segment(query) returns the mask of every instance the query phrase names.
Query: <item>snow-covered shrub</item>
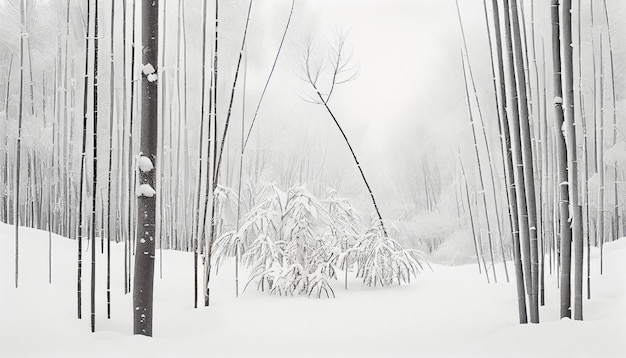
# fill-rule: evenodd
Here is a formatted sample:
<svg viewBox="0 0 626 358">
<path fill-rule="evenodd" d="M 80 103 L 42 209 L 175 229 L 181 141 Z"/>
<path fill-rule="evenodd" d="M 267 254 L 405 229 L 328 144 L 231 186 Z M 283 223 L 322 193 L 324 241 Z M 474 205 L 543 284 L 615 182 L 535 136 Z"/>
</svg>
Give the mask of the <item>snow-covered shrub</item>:
<svg viewBox="0 0 626 358">
<path fill-rule="evenodd" d="M 347 200 L 339 199 L 333 191 L 325 200 L 319 200 L 303 187 L 297 187 L 284 191 L 270 184 L 254 201 L 256 205 L 242 218 L 238 229 L 227 231 L 217 237 L 213 247 L 218 266 L 225 258 L 234 256 L 239 247 L 242 263 L 250 269 L 250 276 L 246 288 L 254 282 L 258 289 L 280 295 L 304 295 L 316 297 L 335 297 L 330 281 L 338 279 L 338 271 L 348 271 L 353 264 L 358 266 L 357 274 L 368 285 L 386 285 L 396 282 L 410 282 L 410 278 L 418 273 L 421 268 L 421 256 L 414 250 L 405 250 L 394 240 L 381 234 L 381 230 L 367 230 L 356 211 Z"/>
<path fill-rule="evenodd" d="M 362 278 L 364 283 L 369 286 L 380 284 L 382 286 L 393 284 L 395 280 L 398 284 L 405 283 L 410 283 L 411 276 L 416 276 L 423 269 L 422 262 L 424 260 L 419 251 L 412 249 L 405 249 L 396 241 L 383 233 L 379 225 L 369 229 L 360 239 L 356 247 L 357 263 L 358 268 L 356 276 Z"/>
</svg>

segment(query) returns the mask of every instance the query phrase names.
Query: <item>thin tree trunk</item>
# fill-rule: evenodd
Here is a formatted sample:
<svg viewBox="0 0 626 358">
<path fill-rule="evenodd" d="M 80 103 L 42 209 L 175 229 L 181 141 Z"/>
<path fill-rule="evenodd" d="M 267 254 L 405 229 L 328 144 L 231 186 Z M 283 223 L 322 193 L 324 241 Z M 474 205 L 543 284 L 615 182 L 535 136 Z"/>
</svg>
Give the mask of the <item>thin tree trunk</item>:
<svg viewBox="0 0 626 358">
<path fill-rule="evenodd" d="M 196 212 L 195 217 L 195 223 L 194 227 L 195 233 L 193 238 L 194 242 L 194 308 L 198 307 L 198 258 L 200 251 L 200 235 L 201 231 L 200 224 L 205 218 L 200 217 L 201 207 L 202 180 L 203 176 L 204 150 L 204 140 L 206 89 L 206 40 L 207 4 L 205 0 L 202 7 L 202 60 L 201 64 L 202 68 L 201 97 L 200 125 L 199 142 L 199 156 L 198 169 L 197 192 L 196 202 L 194 206 Z"/>
<path fill-rule="evenodd" d="M 109 76 L 110 81 L 109 85 L 110 89 L 109 96 L 110 105 L 109 136 L 109 156 L 108 169 L 107 222 L 107 262 L 106 266 L 107 276 L 107 285 L 106 289 L 107 295 L 107 318 L 110 319 L 111 315 L 111 269 L 110 265 L 111 257 L 111 248 L 110 244 L 111 240 L 111 202 L 112 198 L 111 194 L 112 190 L 112 172 L 113 152 L 114 108 L 115 99 L 114 94 L 115 79 L 114 52 L 114 27 L 113 25 L 115 21 L 115 1 L 112 1 L 111 10 L 110 57 L 110 71 Z"/>
<path fill-rule="evenodd" d="M 226 141 L 232 109 L 237 81 L 246 41 L 248 28 L 253 1 L 251 0 L 249 4 L 245 26 L 235 74 L 233 82 L 227 114 L 219 152 L 215 152 L 216 157 L 215 161 L 216 165 L 213 174 L 211 195 L 213 195 L 218 183 L 224 147 Z M 212 199 L 213 204 L 211 214 L 211 226 L 210 237 L 207 243 L 205 262 L 205 306 L 207 306 L 209 302 L 209 295 L 208 286 L 210 278 L 212 251 L 212 245 L 216 232 L 216 222 L 215 218 L 216 210 L 215 204 Z M 217 112 L 217 107 L 214 107 L 215 113 Z M 217 27 L 217 18 L 216 20 L 216 29 Z M 217 15 L 217 7 L 216 9 L 216 17 Z"/>
<path fill-rule="evenodd" d="M 16 174 L 15 191 L 14 214 L 15 238 L 15 287 L 18 288 L 19 250 L 19 237 L 20 213 L 19 202 L 20 180 L 21 139 L 22 133 L 23 111 L 24 102 L 23 97 L 24 75 L 24 43 L 27 32 L 25 21 L 26 21 L 26 5 L 25 0 L 20 0 L 20 22 L 21 26 L 20 47 L 20 83 L 19 98 L 18 131 L 16 143 Z"/>
<path fill-rule="evenodd" d="M 485 218 L 487 226 L 487 233 L 491 262 L 491 266 L 495 282 L 497 283 L 497 278 L 495 268 L 495 263 L 493 249 L 492 245 L 491 226 L 489 218 L 488 209 L 481 164 L 476 133 L 476 125 L 473 116 L 470 102 L 469 85 L 466 71 L 466 65 L 465 58 L 461 52 L 461 57 L 463 69 L 463 74 L 465 86 L 466 102 L 468 113 L 468 117 L 472 130 L 474 149 L 478 166 L 479 185 L 478 192 L 482 199 L 485 212 Z M 467 66 L 469 66 L 468 62 Z"/>
<path fill-rule="evenodd" d="M 92 202 L 91 225 L 92 229 L 91 234 L 91 321 L 91 331 L 95 333 L 95 306 L 96 262 L 96 226 L 97 174 L 97 158 L 98 108 L 98 35 L 98 1 L 95 1 L 94 14 L 95 14 L 94 23 L 94 46 L 93 91 L 93 163 L 92 186 Z"/>
<path fill-rule="evenodd" d="M 469 194 L 469 189 L 466 175 L 460 152 L 457 148 L 461 171 L 464 181 L 468 211 L 472 233 L 475 250 L 478 266 L 479 274 L 483 273 L 482 272 L 480 262 L 481 257 L 479 254 L 478 243 L 476 235 L 476 231 L 473 218 L 471 206 L 471 202 Z M 486 278 L 489 283 L 489 277 L 488 272 L 489 271 L 485 270 Z"/>
<path fill-rule="evenodd" d="M 613 127 L 613 137 L 612 141 L 613 145 L 617 145 L 617 117 L 616 100 L 615 77 L 613 51 L 611 29 L 609 18 L 608 9 L 606 2 L 606 0 L 603 0 L 604 11 L 607 27 L 607 36 L 609 56 L 609 67 L 611 82 L 611 102 L 613 114 L 613 119 L 612 123 Z M 615 163 L 613 172 L 614 178 L 613 192 L 614 196 L 613 221 L 616 231 L 613 232 L 612 240 L 617 240 L 619 237 L 619 212 L 618 189 L 618 168 Z"/>
<path fill-rule="evenodd" d="M 88 96 L 89 62 L 89 45 L 91 16 L 90 5 L 91 1 L 87 1 L 87 18 L 85 40 L 85 69 L 83 95 L 83 118 L 82 141 L 81 161 L 79 193 L 79 214 L 78 218 L 79 222 L 78 245 L 78 277 L 77 281 L 78 311 L 78 319 L 82 318 L 82 238 L 84 230 L 84 222 L 83 213 L 84 203 L 83 198 L 86 158 L 87 125 L 88 115 Z"/>
<path fill-rule="evenodd" d="M 10 224 L 10 215 L 9 180 L 9 152 L 8 131 L 5 131 L 4 140 L 4 177 L 5 189 L 3 197 L 3 221 L 8 224 Z M 4 104 L 5 124 L 8 128 L 9 119 L 8 113 L 9 107 L 10 81 L 12 69 L 13 59 L 14 57 L 12 53 L 9 61 L 8 72 L 7 70 Z"/>
</svg>

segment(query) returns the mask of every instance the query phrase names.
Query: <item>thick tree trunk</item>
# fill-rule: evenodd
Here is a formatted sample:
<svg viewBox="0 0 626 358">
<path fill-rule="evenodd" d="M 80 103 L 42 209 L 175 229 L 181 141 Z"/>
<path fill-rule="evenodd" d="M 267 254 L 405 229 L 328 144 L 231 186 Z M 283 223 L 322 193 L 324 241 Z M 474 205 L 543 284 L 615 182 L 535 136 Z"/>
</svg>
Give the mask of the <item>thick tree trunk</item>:
<svg viewBox="0 0 626 358">
<path fill-rule="evenodd" d="M 515 69 L 517 78 L 519 111 L 519 124 L 521 139 L 522 160 L 524 175 L 524 183 L 526 191 L 526 203 L 528 210 L 528 214 L 530 257 L 531 277 L 528 277 L 530 284 L 530 298 L 529 303 L 531 323 L 539 323 L 538 298 L 538 254 L 537 231 L 536 199 L 535 188 L 529 113 L 528 108 L 528 101 L 525 83 L 526 83 L 526 77 L 524 72 L 522 43 L 521 38 L 517 0 L 510 0 L 510 11 L 514 49 L 514 57 L 516 61 Z"/>
<path fill-rule="evenodd" d="M 158 65 L 158 0 L 142 0 L 142 60 L 143 66 L 141 74 L 142 95 L 141 110 L 141 129 L 140 158 L 138 164 L 139 183 L 137 203 L 138 207 L 137 224 L 140 235 L 136 243 L 136 251 L 134 273 L 133 301 L 134 313 L 133 330 L 134 334 L 152 336 L 153 293 L 154 275 L 156 195 L 154 188 L 156 183 L 154 165 L 157 151 L 158 125 L 157 109 L 158 105 L 157 73 Z"/>
<path fill-rule="evenodd" d="M 515 178 L 515 173 L 511 143 L 511 136 L 507 112 L 506 110 L 508 101 L 506 94 L 506 90 L 503 53 L 501 28 L 499 14 L 500 12 L 497 0 L 492 0 L 492 5 L 494 29 L 496 48 L 496 55 L 498 66 L 498 78 L 496 90 L 500 97 L 500 101 L 497 103 L 498 107 L 500 126 L 500 134 L 502 139 L 505 174 L 505 180 L 507 187 L 507 197 L 509 206 L 510 220 L 512 233 L 513 255 L 516 277 L 516 283 L 518 299 L 518 310 L 520 323 L 528 323 L 524 282 L 524 276 L 520 251 L 520 240 L 518 208 Z M 503 10 L 508 11 L 505 7 Z"/>
<path fill-rule="evenodd" d="M 564 117 L 562 79 L 561 42 L 559 12 L 559 0 L 552 0 L 551 5 L 552 33 L 552 50 L 554 81 L 553 80 L 554 98 L 554 111 L 557 155 L 560 229 L 560 265 L 561 269 L 560 273 L 561 317 L 571 317 L 571 291 L 570 282 L 571 260 L 571 245 L 572 229 L 569 222 L 569 199 L 568 186 L 569 186 L 566 138 L 566 134 L 564 122 Z"/>
<path fill-rule="evenodd" d="M 562 50 L 564 56 L 563 61 L 564 85 L 565 122 L 567 149 L 568 183 L 570 207 L 570 211 L 572 234 L 572 240 L 574 252 L 574 318 L 577 320 L 582 320 L 582 291 L 583 259 L 583 243 L 581 210 L 579 209 L 578 186 L 577 153 L 574 108 L 573 65 L 573 48 L 571 15 L 572 9 L 572 5 L 571 0 L 564 0 L 562 7 L 563 35 Z"/>
<path fill-rule="evenodd" d="M 526 284 L 525 289 L 527 293 L 531 291 L 530 283 L 531 279 L 530 258 L 530 237 L 528 219 L 528 211 L 524 171 L 520 126 L 520 118 L 518 96 L 518 91 L 516 85 L 516 81 L 515 64 L 513 50 L 513 40 L 511 22 L 511 16 L 509 12 L 510 5 L 508 0 L 504 0 L 503 9 L 505 38 L 505 63 L 508 70 L 507 93 L 507 103 L 510 103 L 510 114 L 508 117 L 511 136 L 511 148 L 513 160 L 515 191 L 518 211 L 519 231 L 519 256 L 522 261 L 523 274 Z M 514 255 L 517 246 L 514 242 Z M 527 323 L 526 320 L 521 323 Z"/>
</svg>

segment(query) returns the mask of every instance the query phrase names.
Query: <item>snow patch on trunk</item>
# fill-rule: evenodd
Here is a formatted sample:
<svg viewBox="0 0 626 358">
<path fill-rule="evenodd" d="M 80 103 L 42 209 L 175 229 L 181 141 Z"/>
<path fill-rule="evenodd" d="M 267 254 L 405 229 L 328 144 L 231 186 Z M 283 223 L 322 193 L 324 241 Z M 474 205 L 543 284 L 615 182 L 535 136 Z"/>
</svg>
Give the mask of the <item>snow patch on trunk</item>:
<svg viewBox="0 0 626 358">
<path fill-rule="evenodd" d="M 153 163 L 150 158 L 147 157 L 142 155 L 143 156 L 140 156 L 137 162 L 137 166 L 140 171 L 145 173 L 151 171 L 155 168 L 154 167 Z"/>
<path fill-rule="evenodd" d="M 139 186 L 137 190 L 137 196 L 139 197 L 143 196 L 144 197 L 153 197 L 156 193 L 156 191 L 148 184 L 143 184 Z"/>
</svg>

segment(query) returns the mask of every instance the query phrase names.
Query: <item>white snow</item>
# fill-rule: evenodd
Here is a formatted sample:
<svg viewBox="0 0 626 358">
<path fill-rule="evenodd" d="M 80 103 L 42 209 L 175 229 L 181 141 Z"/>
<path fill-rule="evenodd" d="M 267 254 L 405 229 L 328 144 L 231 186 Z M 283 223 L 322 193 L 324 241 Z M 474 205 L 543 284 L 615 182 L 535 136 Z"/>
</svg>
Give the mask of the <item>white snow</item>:
<svg viewBox="0 0 626 358">
<path fill-rule="evenodd" d="M 144 75 L 149 75 L 155 73 L 155 70 L 151 63 L 149 63 L 142 66 L 142 71 Z"/>
<path fill-rule="evenodd" d="M 515 283 L 505 283 L 502 265 L 497 264 L 499 284 L 487 284 L 484 276 L 479 275 L 475 264 L 452 267 L 439 265 L 419 276 L 412 285 L 394 286 L 378 289 L 364 287 L 359 280 L 349 280 L 349 291 L 344 291 L 342 281 L 334 285 L 337 299 L 313 299 L 269 296 L 250 288 L 236 299 L 234 293 L 234 265 L 227 263 L 211 281 L 211 307 L 193 309 L 193 254 L 165 250 L 163 254 L 163 279 L 155 269 L 154 337 L 132 336 L 133 294 L 123 294 L 124 270 L 124 245 L 112 243 L 112 318 L 106 319 L 106 257 L 97 252 L 96 305 L 96 333 L 90 333 L 89 294 L 90 265 L 83 263 L 83 320 L 76 319 L 76 241 L 52 235 L 52 285 L 48 284 L 47 257 L 48 233 L 21 227 L 19 289 L 14 288 L 13 227 L 0 222 L 0 357 L 36 356 L 77 357 L 176 357 L 199 356 L 224 357 L 413 357 L 421 356 L 488 357 L 619 357 L 626 351 L 626 291 L 624 265 L 626 258 L 626 239 L 606 244 L 604 255 L 604 275 L 599 275 L 599 250 L 592 249 L 592 300 L 584 300 L 584 321 L 559 320 L 559 296 L 555 276 L 546 275 L 546 306 L 540 307 L 541 325 L 518 325 Z M 510 264 L 509 273 L 515 272 Z"/>
<path fill-rule="evenodd" d="M 156 194 L 156 191 L 148 184 L 141 184 L 137 189 L 137 196 L 152 197 Z"/>
<path fill-rule="evenodd" d="M 152 73 L 147 76 L 147 80 L 150 82 L 155 82 L 157 79 L 158 78 L 156 74 Z"/>
<path fill-rule="evenodd" d="M 154 169 L 153 161 L 148 157 L 141 155 L 137 161 L 137 166 L 139 170 L 145 173 L 150 171 Z"/>
</svg>

